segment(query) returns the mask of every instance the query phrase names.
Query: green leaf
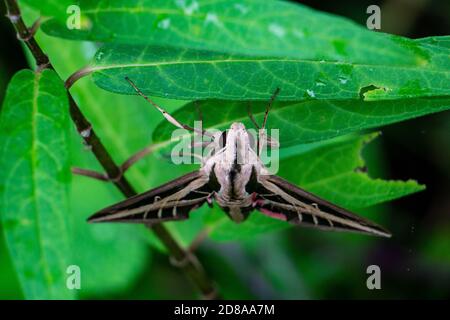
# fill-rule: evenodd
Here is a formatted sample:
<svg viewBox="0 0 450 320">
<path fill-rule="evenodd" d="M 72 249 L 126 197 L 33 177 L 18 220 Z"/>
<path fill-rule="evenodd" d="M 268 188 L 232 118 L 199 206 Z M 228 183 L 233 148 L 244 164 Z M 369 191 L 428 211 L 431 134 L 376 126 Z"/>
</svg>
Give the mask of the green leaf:
<svg viewBox="0 0 450 320">
<path fill-rule="evenodd" d="M 329 142 L 324 146 L 319 145 L 303 153 L 284 159 L 280 162 L 280 170 L 278 174 L 293 183 L 327 200 L 352 210 L 366 207 L 398 198 L 423 190 L 424 186 L 418 184 L 414 181 L 388 181 L 380 179 L 372 179 L 365 173 L 357 171 L 364 166 L 364 162 L 360 154 L 364 144 L 373 139 L 376 135 L 370 135 L 350 137 L 343 141 Z M 213 239 L 220 240 L 227 240 L 244 239 L 259 234 L 286 228 L 290 226 L 285 222 L 280 222 L 265 216 L 257 212 L 253 212 L 245 223 L 245 227 L 236 224 L 223 215 L 219 217 L 218 209 L 214 209 L 215 218 L 209 217 L 212 230 L 210 234 Z"/>
<path fill-rule="evenodd" d="M 60 19 L 62 27 L 63 24 L 67 31 L 68 30 L 65 24 L 65 19 L 70 15 L 66 12 L 70 5 L 79 5 L 81 1 L 75 0 L 48 0 L 44 1 L 36 0 L 20 0 L 20 2 L 40 11 L 41 15 L 53 17 Z"/>
<path fill-rule="evenodd" d="M 439 46 L 443 48 L 450 49 L 450 36 L 431 36 L 433 37 L 429 37 L 417 39 L 416 38 L 415 42 L 424 45 L 428 45 Z"/>
<path fill-rule="evenodd" d="M 145 269 L 151 265 L 151 250 L 139 230 L 148 231 L 144 226 L 117 224 L 94 225 L 86 222 L 87 217 L 96 211 L 124 198 L 114 185 L 79 176 L 74 176 L 71 183 L 70 194 L 72 218 L 71 233 L 73 264 L 80 266 L 82 274 L 81 290 L 77 290 L 78 297 L 86 298 L 102 298 L 111 294 L 115 295 L 126 290 L 135 283 Z M 130 104 L 130 97 L 121 97 L 99 89 L 90 81 L 80 81 L 70 90 L 85 115 L 91 122 L 97 134 L 115 159 L 119 163 L 151 142 L 152 123 L 155 122 L 148 105 L 137 98 Z M 39 44 L 51 58 L 53 66 L 61 77 L 67 77 L 70 73 L 84 65 L 91 59 L 96 49 L 93 43 L 74 42 L 50 37 L 38 30 L 36 37 Z M 79 134 L 73 129 L 70 139 L 71 159 L 71 166 L 103 171 L 90 150 L 83 146 Z M 155 181 L 154 175 L 150 175 L 157 161 L 149 157 L 140 162 L 128 172 L 127 176 L 136 188 L 142 190 L 150 187 Z M 36 19 L 35 11 L 23 10 L 29 24 Z M 25 5 L 22 9 L 28 9 Z"/>
<path fill-rule="evenodd" d="M 94 64 L 82 72 L 92 72 L 94 82 L 105 90 L 125 94 L 134 94 L 134 90 L 124 78 L 129 77 L 144 93 L 168 98 L 189 100 L 202 99 L 247 100 L 268 100 L 277 87 L 282 88 L 277 100 L 296 101 L 311 99 L 354 99 L 377 100 L 396 99 L 429 96 L 441 96 L 450 95 L 450 61 L 448 51 L 439 47 L 429 46 L 419 49 L 432 60 L 406 64 L 400 59 L 397 64 L 392 63 L 342 62 L 286 57 L 267 57 L 234 55 L 205 51 L 145 46 L 107 44 L 98 50 Z"/>
<path fill-rule="evenodd" d="M 0 120 L 0 209 L 1 216 L 8 247 L 26 299 L 63 299 L 72 298 L 74 293 L 66 287 L 66 269 L 71 263 L 68 221 L 70 214 L 68 198 L 68 187 L 70 180 L 70 160 L 67 146 L 69 125 L 67 96 L 62 82 L 54 71 L 47 70 L 37 73 L 25 69 L 15 75 L 9 85 Z"/>
<path fill-rule="evenodd" d="M 236 0 L 211 0 L 207 1 L 195 0 L 151 0 L 131 1 L 127 0 L 105 1 L 83 0 L 81 4 L 83 18 L 87 21 L 81 30 L 69 30 L 63 22 L 49 21 L 43 25 L 44 31 L 52 35 L 73 39 L 99 41 L 110 41 L 131 44 L 144 44 L 212 50 L 254 55 L 293 57 L 310 60 L 326 60 L 353 63 L 365 63 L 387 65 L 411 65 L 427 59 L 427 52 L 422 52 L 412 40 L 370 31 L 345 18 L 317 11 L 301 5 L 282 1 Z"/>
<path fill-rule="evenodd" d="M 278 174 L 295 184 L 305 188 L 309 191 L 345 208 L 352 209 L 363 208 L 398 198 L 424 189 L 424 187 L 411 180 L 405 181 L 387 181 L 380 179 L 372 179 L 364 171 L 364 161 L 360 155 L 363 146 L 374 138 L 376 134 L 353 137 L 346 141 L 339 141 L 332 145 L 317 148 L 300 155 L 290 157 L 283 160 Z"/>
<path fill-rule="evenodd" d="M 299 103 L 286 102 L 282 103 L 275 103 L 269 114 L 267 127 L 279 129 L 279 140 L 282 148 L 323 140 L 361 130 L 378 127 L 432 113 L 450 109 L 450 98 L 420 98 L 389 101 L 375 101 L 371 102 L 346 100 L 340 101 L 335 100 L 321 101 L 312 100 Z M 208 100 L 199 102 L 203 117 L 203 128 L 228 129 L 233 122 L 243 122 L 248 129 L 253 127 L 246 110 L 249 103 L 241 102 Z M 170 144 L 171 136 L 175 126 L 166 121 L 162 121 L 153 133 L 153 140 L 161 146 Z M 194 103 L 188 103 L 172 115 L 182 122 L 191 125 L 198 119 Z M 258 102 L 251 104 L 251 110 L 258 123 L 262 123 L 267 103 Z"/>
<path fill-rule="evenodd" d="M 96 72 L 94 77 L 99 85 L 108 90 L 123 93 L 132 93 L 131 89 L 123 79 L 127 75 L 134 79 L 145 93 L 174 98 L 191 100 L 196 98 L 245 99 L 258 100 L 267 99 L 277 85 L 282 88 L 280 100 L 302 100 L 306 98 L 329 99 L 358 98 L 362 94 L 367 99 L 391 99 L 405 97 L 445 95 L 449 94 L 448 86 L 449 53 L 439 47 L 421 46 L 413 40 L 369 31 L 345 19 L 318 12 L 302 6 L 280 1 L 197 1 L 159 1 L 149 0 L 136 3 L 126 1 L 83 3 L 83 16 L 91 22 L 86 24 L 88 29 L 70 30 L 62 23 L 51 21 L 44 25 L 44 30 L 51 34 L 71 38 L 104 41 L 124 42 L 128 44 L 108 46 L 99 51 L 95 65 L 90 69 Z M 146 44 L 184 48 L 174 50 L 166 48 L 149 49 Z M 211 51 L 224 51 L 236 55 L 192 51 L 188 49 L 203 49 Z"/>
</svg>

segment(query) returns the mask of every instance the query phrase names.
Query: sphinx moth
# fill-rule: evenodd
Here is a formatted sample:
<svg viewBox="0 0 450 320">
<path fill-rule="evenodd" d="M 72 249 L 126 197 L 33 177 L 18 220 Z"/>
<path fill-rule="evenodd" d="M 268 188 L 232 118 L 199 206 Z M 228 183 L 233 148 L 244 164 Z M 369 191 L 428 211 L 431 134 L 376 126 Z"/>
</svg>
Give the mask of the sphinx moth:
<svg viewBox="0 0 450 320">
<path fill-rule="evenodd" d="M 213 134 L 193 128 L 179 122 L 162 108 L 144 95 L 130 79 L 125 78 L 136 91 L 160 111 L 166 119 L 179 128 L 187 129 L 210 137 L 214 146 L 204 159 L 199 169 L 156 188 L 132 197 L 99 211 L 89 218 L 89 222 L 124 222 L 147 223 L 188 219 L 190 212 L 205 204 L 211 206 L 216 203 L 234 221 L 239 223 L 247 219 L 250 213 L 254 211 L 297 225 L 326 230 L 350 231 L 386 237 L 392 235 L 382 227 L 372 222 L 318 197 L 306 191 L 278 176 L 270 174 L 260 157 L 260 152 L 263 145 L 277 146 L 277 142 L 265 134 L 264 130 L 270 108 L 279 90 L 274 93 L 266 109 L 263 125 L 259 128 L 256 143 L 243 124 L 235 121 L 228 130 Z"/>
</svg>

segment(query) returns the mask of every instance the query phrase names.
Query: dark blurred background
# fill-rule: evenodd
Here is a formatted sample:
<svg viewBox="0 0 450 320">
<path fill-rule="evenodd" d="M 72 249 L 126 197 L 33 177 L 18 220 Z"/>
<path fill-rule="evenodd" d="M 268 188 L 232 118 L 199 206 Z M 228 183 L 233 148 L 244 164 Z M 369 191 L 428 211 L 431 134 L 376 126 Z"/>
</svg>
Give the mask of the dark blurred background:
<svg viewBox="0 0 450 320">
<path fill-rule="evenodd" d="M 240 243 L 216 243 L 209 241 L 204 242 L 199 249 L 199 255 L 208 270 L 218 283 L 226 297 L 241 298 L 276 298 L 280 299 L 299 298 L 450 298 L 450 112 L 448 111 L 392 125 L 382 128 L 382 136 L 366 147 L 364 154 L 371 176 L 406 180 L 412 178 L 428 187 L 425 191 L 367 210 L 372 211 L 382 210 L 388 212 L 385 223 L 395 235 L 392 239 L 379 241 L 358 236 L 337 236 L 315 231 L 291 229 Z M 347 17 L 364 26 L 367 18 L 366 8 L 374 3 L 381 7 L 382 19 L 382 32 L 392 33 L 413 38 L 450 34 L 450 0 L 322 1 L 308 0 L 299 2 L 319 10 Z M 147 272 L 126 291 L 113 296 L 96 296 L 93 298 L 176 298 L 195 297 L 195 292 L 176 269 L 168 266 L 167 256 L 155 253 Z M 8 20 L 4 16 L 4 5 L 2 0 L 0 6 L 0 102 L 4 98 L 5 86 L 16 71 L 28 67 L 23 51 Z M 22 298 L 20 288 L 9 261 L 2 234 L 0 234 L 0 298 Z M 382 273 L 382 290 L 368 290 L 366 286 L 366 267 L 371 264 L 379 265 Z"/>
</svg>

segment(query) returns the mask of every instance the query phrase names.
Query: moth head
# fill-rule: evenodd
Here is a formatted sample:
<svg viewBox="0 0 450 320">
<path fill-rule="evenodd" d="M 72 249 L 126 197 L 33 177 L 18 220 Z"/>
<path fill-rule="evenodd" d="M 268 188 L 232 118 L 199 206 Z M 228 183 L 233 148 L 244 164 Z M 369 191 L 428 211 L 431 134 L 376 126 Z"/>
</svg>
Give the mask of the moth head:
<svg viewBox="0 0 450 320">
<path fill-rule="evenodd" d="M 235 146 L 236 144 L 240 146 L 245 150 L 250 143 L 249 131 L 248 133 L 243 123 L 236 122 L 234 123 L 233 123 L 228 131 L 226 139 L 226 145 L 230 144 L 231 145 Z"/>
<path fill-rule="evenodd" d="M 230 129 L 236 131 L 244 131 L 246 130 L 244 125 L 243 124 L 238 122 L 233 122 L 230 128 Z"/>
</svg>

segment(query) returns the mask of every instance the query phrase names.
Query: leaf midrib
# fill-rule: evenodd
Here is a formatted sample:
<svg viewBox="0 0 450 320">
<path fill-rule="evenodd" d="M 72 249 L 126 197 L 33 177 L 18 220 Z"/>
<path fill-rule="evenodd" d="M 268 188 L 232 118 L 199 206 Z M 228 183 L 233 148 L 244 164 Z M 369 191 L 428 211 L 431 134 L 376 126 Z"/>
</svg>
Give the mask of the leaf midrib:
<svg viewBox="0 0 450 320">
<path fill-rule="evenodd" d="M 32 193 L 32 198 L 37 200 L 37 184 L 36 186 L 37 175 L 36 168 L 37 164 L 37 160 L 36 156 L 37 152 L 37 140 L 38 136 L 37 129 L 37 119 L 36 115 L 39 113 L 38 107 L 39 83 L 42 73 L 35 73 L 34 78 L 32 108 L 31 120 L 32 144 L 30 152 L 31 171 L 32 179 L 31 183 Z M 53 279 L 47 262 L 45 250 L 43 249 L 44 245 L 42 241 L 40 226 L 41 225 L 40 216 L 37 208 L 38 204 L 36 201 L 33 206 L 33 210 L 35 217 L 35 225 L 38 242 L 39 254 L 44 272 L 46 283 L 50 292 L 52 292 L 52 288 L 51 283 L 53 283 Z"/>
<path fill-rule="evenodd" d="M 180 65 L 213 64 L 211 65 L 226 63 L 268 63 L 272 62 L 279 63 L 305 63 L 325 65 L 325 64 L 338 65 L 347 65 L 355 67 L 374 67 L 383 68 L 390 67 L 400 69 L 406 69 L 406 70 L 423 68 L 423 66 L 417 65 L 406 66 L 402 65 L 393 65 L 385 64 L 387 65 L 360 63 L 354 63 L 334 61 L 303 59 L 293 59 L 271 58 L 263 58 L 253 59 L 252 57 L 248 57 L 248 59 L 230 59 L 208 60 L 188 60 L 182 61 L 178 60 L 158 62 L 138 63 L 111 64 L 90 66 L 86 69 L 89 73 L 106 70 L 122 68 L 158 67 L 165 66 Z M 445 70 L 441 69 L 437 70 L 433 69 L 426 69 L 425 72 L 433 72 L 441 74 L 450 73 L 450 70 Z"/>
</svg>

